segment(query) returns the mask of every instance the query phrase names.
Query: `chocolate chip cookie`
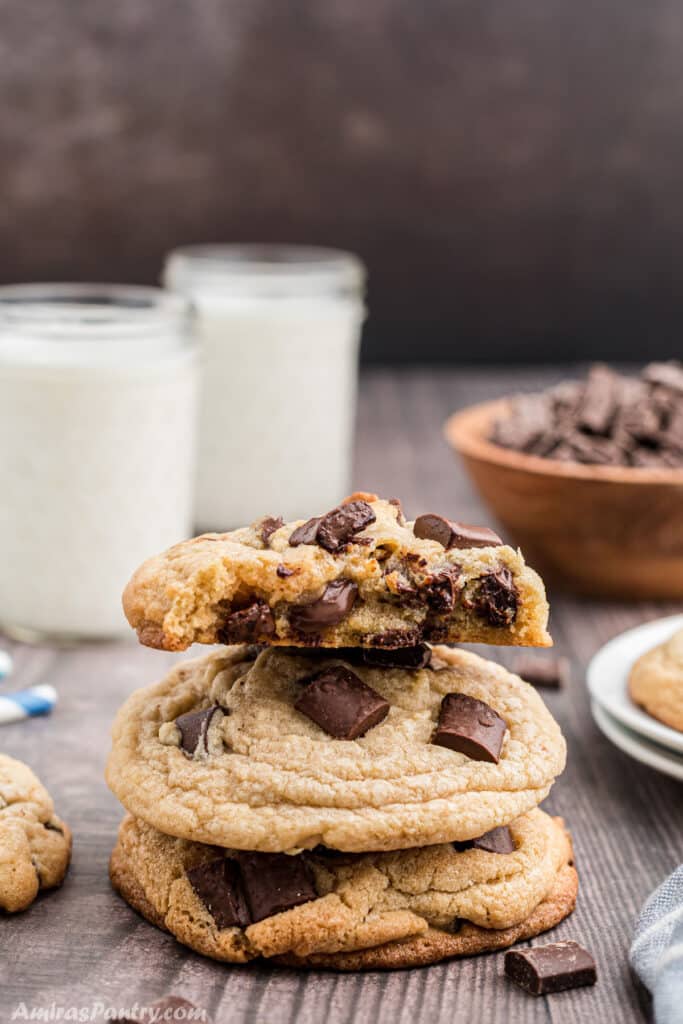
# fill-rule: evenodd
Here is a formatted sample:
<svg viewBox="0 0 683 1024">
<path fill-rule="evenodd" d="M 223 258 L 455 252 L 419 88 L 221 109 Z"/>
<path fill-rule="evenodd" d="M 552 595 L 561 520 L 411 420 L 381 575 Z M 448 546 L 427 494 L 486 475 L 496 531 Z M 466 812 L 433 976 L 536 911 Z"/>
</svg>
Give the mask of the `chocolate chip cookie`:
<svg viewBox="0 0 683 1024">
<path fill-rule="evenodd" d="M 380 500 L 374 495 L 354 495 L 336 509 L 306 521 L 285 523 L 270 515 L 247 527 L 223 534 L 208 534 L 182 543 L 147 561 L 137 570 L 124 592 L 124 611 L 143 645 L 179 652 L 194 643 L 260 643 L 316 647 L 414 647 L 422 641 L 484 643 L 546 646 L 551 643 L 547 630 L 548 607 L 541 579 L 524 563 L 521 553 L 504 544 L 491 530 L 459 523 L 428 513 L 406 523 L 399 502 Z"/>
<path fill-rule="evenodd" d="M 474 842 L 464 849 L 450 843 L 389 853 L 342 854 L 321 847 L 293 856 L 225 850 L 166 836 L 130 815 L 123 821 L 109 867 L 113 884 L 133 907 L 188 946 L 215 959 L 239 963 L 261 956 L 300 966 L 324 966 L 339 969 L 406 967 L 503 947 L 552 927 L 573 910 L 577 888 L 570 841 L 562 822 L 536 809 L 514 821 L 504 830 L 506 842 L 501 850 Z"/>
<path fill-rule="evenodd" d="M 534 689 L 500 666 L 467 652 L 440 647 L 397 652 L 283 650 L 277 646 L 260 650 L 245 645 L 224 649 L 176 666 L 162 682 L 131 695 L 116 719 L 107 776 L 110 787 L 130 812 L 166 834 L 222 847 L 265 852 L 289 851 L 323 845 L 345 851 L 392 850 L 477 837 L 540 804 L 565 764 L 565 745 L 560 730 Z"/>
<path fill-rule="evenodd" d="M 71 834 L 68 826 L 55 815 L 53 803 L 47 791 L 27 765 L 0 753 L 0 909 L 10 912 L 25 910 L 34 901 L 40 890 L 58 886 L 63 880 L 69 865 L 71 850 Z"/>
</svg>

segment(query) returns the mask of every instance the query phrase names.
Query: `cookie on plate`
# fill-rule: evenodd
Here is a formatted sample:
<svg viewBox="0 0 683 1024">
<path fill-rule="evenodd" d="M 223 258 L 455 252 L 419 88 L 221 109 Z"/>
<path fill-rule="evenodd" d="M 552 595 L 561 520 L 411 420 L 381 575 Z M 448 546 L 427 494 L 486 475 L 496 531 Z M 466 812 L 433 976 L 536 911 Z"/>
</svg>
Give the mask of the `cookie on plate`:
<svg viewBox="0 0 683 1024">
<path fill-rule="evenodd" d="M 144 645 L 169 650 L 183 650 L 196 642 L 209 644 L 251 642 L 305 646 L 357 646 L 393 648 L 415 645 L 422 641 L 459 642 L 547 646 L 551 643 L 547 630 L 548 606 L 541 578 L 524 563 L 521 553 L 506 545 L 489 529 L 451 522 L 433 513 L 420 516 L 414 523 L 405 521 L 398 502 L 380 500 L 374 495 L 354 495 L 338 508 L 309 520 L 284 524 L 280 518 L 266 517 L 248 527 L 221 534 L 207 534 L 179 544 L 142 564 L 128 584 L 123 599 L 125 614 Z"/>
<path fill-rule="evenodd" d="M 388 853 L 342 854 L 322 848 L 294 856 L 224 850 L 166 836 L 130 815 L 122 823 L 110 867 L 112 882 L 125 899 L 148 919 L 200 953 L 229 962 L 241 963 L 262 956 L 301 966 L 324 966 L 340 969 L 406 967 L 501 948 L 554 926 L 573 910 L 578 885 L 569 838 L 561 822 L 536 809 L 465 849 L 448 844 Z"/>
<path fill-rule="evenodd" d="M 649 714 L 674 729 L 683 731 L 683 629 L 675 633 L 669 640 L 647 652 L 638 659 L 632 668 L 629 679 L 629 690 L 631 698 Z"/>
<path fill-rule="evenodd" d="M 25 910 L 34 900 L 41 889 L 48 889 L 61 884 L 68 868 L 71 852 L 71 833 L 67 825 L 56 816 L 51 797 L 35 775 L 24 763 L 0 753 L 0 909 L 10 912 Z"/>
<path fill-rule="evenodd" d="M 323 845 L 343 851 L 391 850 L 473 838 L 510 821 L 542 802 L 565 763 L 565 744 L 558 726 L 534 689 L 503 668 L 472 653 L 440 647 L 418 651 L 420 668 L 366 665 L 362 652 L 313 652 L 241 646 L 218 650 L 205 657 L 176 665 L 162 682 L 134 693 L 121 708 L 113 727 L 113 747 L 107 769 L 107 783 L 129 812 L 169 835 L 228 848 L 278 853 Z"/>
</svg>

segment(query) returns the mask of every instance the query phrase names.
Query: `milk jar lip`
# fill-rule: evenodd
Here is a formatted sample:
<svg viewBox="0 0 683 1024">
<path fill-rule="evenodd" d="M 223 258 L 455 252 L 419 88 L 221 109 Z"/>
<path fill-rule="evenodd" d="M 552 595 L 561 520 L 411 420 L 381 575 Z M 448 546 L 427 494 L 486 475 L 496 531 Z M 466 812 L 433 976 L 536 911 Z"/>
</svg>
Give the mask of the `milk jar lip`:
<svg viewBox="0 0 683 1024">
<path fill-rule="evenodd" d="M 172 250 L 167 257 L 162 279 L 165 286 L 177 292 L 219 291 L 224 294 L 247 295 L 270 298 L 333 297 L 363 297 L 366 274 L 363 262 L 352 253 L 331 248 L 275 243 L 235 243 L 231 244 L 203 244 L 183 246 Z"/>
<path fill-rule="evenodd" d="M 0 286 L 0 363 L 7 365 L 17 364 L 78 365 L 85 367 L 157 364 L 168 358 L 188 358 L 196 347 L 191 330 L 191 305 L 186 298 L 154 287 L 112 284 L 52 283 L 48 282 Z"/>
</svg>

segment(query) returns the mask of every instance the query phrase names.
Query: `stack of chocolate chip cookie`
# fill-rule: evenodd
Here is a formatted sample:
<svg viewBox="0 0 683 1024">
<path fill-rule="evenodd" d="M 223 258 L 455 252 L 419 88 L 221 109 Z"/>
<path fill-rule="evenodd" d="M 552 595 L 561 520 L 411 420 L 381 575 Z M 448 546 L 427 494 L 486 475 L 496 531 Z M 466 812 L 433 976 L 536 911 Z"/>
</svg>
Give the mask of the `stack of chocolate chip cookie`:
<svg viewBox="0 0 683 1024">
<path fill-rule="evenodd" d="M 143 644 L 176 652 L 196 643 L 224 645 L 195 660 L 179 662 L 163 681 L 130 696 L 114 725 L 107 781 L 127 810 L 111 860 L 112 883 L 131 905 L 188 946 L 215 959 L 241 963 L 261 956 L 290 964 L 351 969 L 411 966 L 502 947 L 550 928 L 573 910 L 578 884 L 564 823 L 537 809 L 566 761 L 563 736 L 535 690 L 495 663 L 439 644 L 462 641 L 547 646 L 547 606 L 542 581 L 496 534 L 429 514 L 407 523 L 398 502 L 358 493 L 327 514 L 289 525 L 271 516 L 231 533 L 199 536 L 149 560 L 135 573 L 124 594 L 124 610 Z"/>
</svg>

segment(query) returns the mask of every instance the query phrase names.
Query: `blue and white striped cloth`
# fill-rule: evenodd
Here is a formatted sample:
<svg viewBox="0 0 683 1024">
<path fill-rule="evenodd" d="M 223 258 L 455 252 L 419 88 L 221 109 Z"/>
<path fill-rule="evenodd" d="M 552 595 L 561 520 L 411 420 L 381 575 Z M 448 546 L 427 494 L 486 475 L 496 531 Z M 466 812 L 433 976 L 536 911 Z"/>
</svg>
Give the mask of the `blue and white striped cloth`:
<svg viewBox="0 0 683 1024">
<path fill-rule="evenodd" d="M 683 1020 L 683 865 L 680 865 L 659 887 L 649 898 L 641 911 L 630 953 L 631 964 L 643 983 L 651 992 L 653 999 L 653 1013 L 656 1024 L 680 1024 Z"/>
<path fill-rule="evenodd" d="M 12 657 L 6 652 L 0 649 L 0 681 L 6 677 L 11 673 L 13 666 Z"/>
<path fill-rule="evenodd" d="M 0 724 L 5 724 L 33 717 L 50 713 L 57 702 L 57 695 L 54 687 L 48 684 L 42 684 L 31 688 L 11 694 L 0 696 Z"/>
</svg>

